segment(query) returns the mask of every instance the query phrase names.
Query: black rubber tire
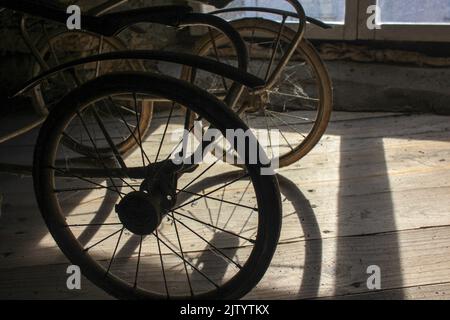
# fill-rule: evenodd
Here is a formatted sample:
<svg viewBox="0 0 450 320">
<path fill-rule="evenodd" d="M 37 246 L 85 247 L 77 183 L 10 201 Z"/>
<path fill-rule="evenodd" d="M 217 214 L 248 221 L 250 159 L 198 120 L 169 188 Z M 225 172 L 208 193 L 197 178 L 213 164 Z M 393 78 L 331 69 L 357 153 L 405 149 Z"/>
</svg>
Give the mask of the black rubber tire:
<svg viewBox="0 0 450 320">
<path fill-rule="evenodd" d="M 66 221 L 59 211 L 57 200 L 54 196 L 54 178 L 51 167 L 61 137 L 60 133 L 77 111 L 90 102 L 100 97 L 111 95 L 115 93 L 134 92 L 153 94 L 175 101 L 203 117 L 210 123 L 223 132 L 227 129 L 248 129 L 244 123 L 220 101 L 213 96 L 185 82 L 165 76 L 139 73 L 123 73 L 103 76 L 76 89 L 62 100 L 49 115 L 40 132 L 35 150 L 33 175 L 35 192 L 41 213 L 52 235 L 59 246 L 72 263 L 79 266 L 86 277 L 96 285 L 115 297 L 122 299 L 161 299 L 165 297 L 140 289 L 134 289 L 120 279 L 113 276 L 105 277 L 105 270 L 87 254 L 67 227 Z M 247 262 L 241 270 L 223 286 L 207 293 L 194 297 L 196 299 L 238 299 L 247 294 L 262 278 L 270 264 L 280 236 L 282 208 L 278 183 L 276 175 L 261 175 L 261 165 L 247 165 L 246 168 L 254 187 L 259 211 L 257 241 Z"/>
</svg>

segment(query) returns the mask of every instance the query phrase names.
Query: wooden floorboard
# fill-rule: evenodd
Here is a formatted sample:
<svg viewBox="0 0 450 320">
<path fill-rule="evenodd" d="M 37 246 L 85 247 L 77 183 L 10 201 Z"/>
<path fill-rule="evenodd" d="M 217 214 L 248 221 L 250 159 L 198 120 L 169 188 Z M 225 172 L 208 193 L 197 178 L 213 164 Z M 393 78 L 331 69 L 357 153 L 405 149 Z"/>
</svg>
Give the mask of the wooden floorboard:
<svg viewBox="0 0 450 320">
<path fill-rule="evenodd" d="M 258 299 L 296 299 L 300 298 L 351 299 L 449 299 L 450 293 L 450 118 L 432 115 L 417 115 L 357 113 L 336 112 L 326 136 L 312 153 L 298 163 L 279 171 L 283 203 L 283 226 L 280 244 L 271 266 L 262 281 L 246 298 Z M 84 279 L 83 291 L 68 291 L 65 287 L 67 261 L 49 234 L 36 206 L 31 178 L 0 174 L 0 192 L 3 197 L 0 220 L 0 298 L 46 299 L 50 298 L 73 299 L 101 299 L 110 297 Z M 0 147 L 0 159 L 30 164 L 35 131 L 28 136 Z M 374 292 L 367 289 L 367 268 L 370 264 L 380 266 L 382 275 L 382 289 Z M 87 208 L 96 204 L 92 194 L 86 198 Z M 209 201 L 210 210 L 219 210 L 217 202 Z M 239 200 L 239 190 L 235 190 L 230 199 Z M 218 168 L 211 175 L 221 174 Z"/>
<path fill-rule="evenodd" d="M 389 300 L 396 299 L 401 293 L 404 299 L 411 300 L 450 300 L 450 283 L 441 283 L 439 284 L 435 284 L 420 286 L 407 287 L 395 289 L 385 290 L 381 290 L 374 292 L 365 293 L 359 294 L 352 294 L 344 296 L 335 296 L 327 299 L 344 300 Z"/>
</svg>

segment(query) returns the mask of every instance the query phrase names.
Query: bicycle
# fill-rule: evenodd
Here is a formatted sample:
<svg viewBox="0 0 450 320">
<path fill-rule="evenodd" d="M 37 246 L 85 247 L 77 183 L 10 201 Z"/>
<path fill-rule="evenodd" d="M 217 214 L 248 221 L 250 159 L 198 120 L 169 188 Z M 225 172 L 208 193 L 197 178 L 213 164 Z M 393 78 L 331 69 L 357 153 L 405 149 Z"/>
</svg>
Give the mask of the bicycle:
<svg viewBox="0 0 450 320">
<path fill-rule="evenodd" d="M 326 67 L 312 44 L 303 38 L 306 21 L 323 28 L 330 27 L 319 20 L 307 17 L 300 3 L 296 0 L 288 0 L 297 12 L 291 12 L 269 8 L 249 7 L 236 7 L 221 9 L 209 13 L 213 15 L 219 15 L 240 12 L 257 12 L 279 16 L 279 22 L 263 18 L 247 18 L 231 21 L 231 25 L 239 32 L 245 41 L 250 53 L 250 72 L 266 80 L 266 86 L 252 95 L 245 92 L 232 103 L 227 102 L 243 119 L 251 128 L 267 130 L 269 134 L 266 138 L 264 149 L 279 167 L 289 166 L 307 155 L 319 142 L 328 126 L 333 106 L 333 98 L 332 83 Z M 198 41 L 195 53 L 235 66 L 241 65 L 243 50 L 234 51 L 235 40 L 230 41 L 229 35 L 208 28 L 208 34 Z M 34 76 L 49 67 L 42 57 L 49 52 L 56 55 L 52 44 L 67 36 L 74 37 L 73 33 L 61 32 L 48 36 L 39 52 L 33 47 L 25 29 L 26 21 L 23 17 L 21 24 L 23 37 L 38 62 L 34 68 Z M 202 75 L 185 66 L 181 74 L 181 79 L 191 81 L 223 98 L 231 86 L 221 77 L 216 76 L 214 80 L 208 79 L 207 87 L 202 81 Z M 129 0 L 110 0 L 90 10 L 88 14 L 99 16 L 125 4 Z M 98 54 L 104 51 L 105 41 L 114 50 L 124 50 L 125 46 L 117 37 L 105 39 L 91 34 L 94 43 L 99 43 Z M 36 86 L 33 96 L 39 112 L 45 116 L 46 106 L 51 105 L 43 96 L 41 87 Z M 139 129 L 145 134 L 151 120 L 152 108 L 147 107 Z M 197 0 L 201 2 L 224 7 L 234 1 Z M 127 139 L 118 149 L 125 154 L 134 144 L 132 139 Z M 298 19 L 299 23 L 297 32 L 286 26 L 289 18 Z M 271 134 L 274 130 L 281 142 L 278 150 L 274 150 Z M 98 64 L 93 67 L 98 75 L 100 68 Z M 263 53 L 268 49 L 273 51 L 269 54 Z M 55 58 L 58 65 L 62 59 Z M 135 69 L 144 69 L 141 65 Z M 39 125 L 41 120 L 34 124 Z M 84 150 L 85 153 L 93 150 Z M 237 98 L 239 93 L 235 90 Z"/>
<path fill-rule="evenodd" d="M 166 135 L 179 129 L 191 131 L 186 115 L 196 114 L 199 121 L 204 120 L 224 135 L 226 129 L 247 130 L 247 126 L 230 109 L 224 102 L 187 82 L 166 76 L 132 71 L 102 75 L 84 83 L 79 83 L 73 69 L 77 66 L 108 61 L 149 60 L 166 61 L 220 74 L 233 80 L 234 87 L 224 100 L 233 103 L 245 84 L 257 90 L 264 82 L 240 69 L 192 55 L 154 51 L 122 51 L 101 54 L 62 64 L 29 81 L 17 94 L 22 94 L 53 75 L 63 74 L 72 77 L 76 86 L 52 107 L 40 131 L 34 157 L 33 178 L 39 207 L 50 232 L 63 252 L 73 264 L 78 265 L 89 280 L 118 299 L 195 299 L 240 298 L 252 289 L 264 275 L 276 248 L 281 226 L 281 204 L 276 176 L 260 174 L 264 161 L 244 163 L 245 171 L 236 171 L 232 180 L 212 190 L 201 190 L 202 181 L 213 179 L 217 172 L 218 160 L 209 165 L 176 165 L 171 158 L 184 149 L 185 137 L 169 142 Z M 221 19 L 173 11 L 173 7 L 121 12 L 100 17 L 82 17 L 88 30 L 108 37 L 135 21 L 150 21 L 176 25 L 185 19 L 191 24 L 198 16 L 219 24 L 236 39 L 237 49 L 241 40 L 238 34 Z M 163 102 L 168 108 L 152 121 L 158 131 L 152 133 L 154 149 L 145 145 L 139 124 L 133 129 L 128 120 L 134 117 L 136 125 L 140 123 L 142 106 L 146 103 Z M 39 6 L 33 1 L 0 1 L 1 6 L 62 23 L 65 13 L 51 6 Z M 121 119 L 121 124 L 137 147 L 125 156 L 117 147 L 117 140 L 108 133 L 111 125 L 98 114 L 112 105 L 116 112 L 109 112 L 110 119 Z M 79 146 L 90 147 L 91 152 L 83 152 L 65 139 L 69 136 Z M 265 157 L 255 137 L 249 134 L 250 142 L 257 147 L 257 153 Z M 235 171 L 234 166 L 222 162 L 220 172 Z M 236 152 L 246 160 L 247 144 L 244 150 L 234 147 Z M 207 201 L 213 201 L 218 211 L 214 216 Z M 132 117 L 125 117 L 122 110 L 135 110 Z M 93 201 L 80 201 L 88 195 L 92 196 Z M 245 190 L 238 198 L 236 190 Z"/>
<path fill-rule="evenodd" d="M 313 45 L 303 37 L 306 21 L 323 28 L 330 28 L 324 22 L 306 16 L 300 3 L 295 0 L 286 1 L 296 10 L 291 12 L 271 8 L 249 7 L 233 7 L 223 8 L 209 13 L 215 15 L 221 15 L 240 12 L 256 12 L 270 15 L 272 19 L 250 17 L 230 21 L 231 25 L 240 33 L 248 48 L 250 61 L 249 72 L 265 80 L 266 84 L 261 90 L 252 94 L 245 92 L 234 109 L 251 128 L 267 130 L 269 134 L 263 147 L 269 156 L 281 167 L 289 166 L 307 155 L 318 143 L 327 129 L 333 106 L 333 96 L 332 83 L 326 67 Z M 195 51 L 198 55 L 208 57 L 232 65 L 236 64 L 236 53 L 232 48 L 229 41 L 217 32 L 210 31 L 199 40 Z M 217 75 L 214 79 L 208 79 L 207 83 L 202 82 L 201 76 L 192 76 L 190 69 L 185 66 L 182 79 L 190 80 L 210 92 L 220 95 L 225 93 L 229 84 Z M 276 132 L 280 140 L 279 150 L 272 145 L 271 130 Z M 222 1 L 207 0 L 201 1 L 213 5 L 220 2 L 222 8 L 234 1 Z M 289 19 L 298 20 L 298 31 L 294 30 L 288 26 Z"/>
<path fill-rule="evenodd" d="M 245 71 L 247 67 L 247 54 L 243 43 L 236 32 L 223 21 L 204 14 L 198 14 L 192 13 L 192 8 L 185 6 L 161 6 L 149 11 L 144 9 L 131 11 L 131 18 L 127 17 L 120 13 L 110 14 L 107 18 L 111 21 L 99 22 L 91 21 L 93 16 L 101 20 L 103 15 L 129 1 L 127 0 L 110 0 L 91 9 L 83 19 L 89 30 L 67 32 L 66 28 L 61 31 L 57 29 L 50 33 L 44 23 L 40 24 L 44 35 L 34 44 L 27 29 L 27 13 L 34 13 L 35 5 L 33 1 L 18 1 L 14 3 L 9 3 L 9 8 L 21 10 L 26 13 L 21 15 L 20 22 L 21 35 L 23 39 L 36 61 L 31 75 L 36 77 L 42 72 L 52 70 L 51 66 L 56 67 L 68 61 L 76 61 L 79 54 L 88 55 L 100 54 L 105 52 L 126 51 L 126 45 L 116 35 L 127 28 L 132 28 L 137 22 L 159 23 L 181 28 L 193 25 L 205 25 L 223 32 L 229 37 L 239 52 L 239 59 L 238 68 Z M 42 124 L 48 114 L 48 110 L 67 91 L 90 79 L 97 77 L 104 71 L 129 69 L 138 70 L 146 70 L 140 62 L 123 60 L 126 62 L 118 65 L 117 61 L 99 61 L 83 65 L 82 69 L 68 74 L 59 73 L 58 77 L 50 78 L 45 83 L 37 85 L 32 88 L 33 107 L 39 119 L 15 131 L 0 137 L 0 143 L 7 141 L 24 134 Z M 47 7 L 37 12 L 43 17 L 56 16 L 58 22 L 64 25 L 67 15 L 51 0 L 41 0 L 36 3 Z M 153 105 L 138 106 L 138 110 L 125 110 L 128 114 L 139 113 L 140 117 L 139 129 L 144 136 L 147 131 L 152 117 Z M 134 139 L 125 131 L 120 135 L 127 135 L 117 147 L 118 151 L 125 154 L 135 147 Z M 81 48 L 76 48 L 72 54 L 67 54 L 67 49 L 62 49 L 59 53 L 55 44 L 68 44 L 68 42 L 86 44 Z M 93 155 L 93 150 L 75 142 L 69 138 L 65 138 L 67 144 L 71 144 L 80 153 Z M 242 90 L 239 86 L 235 85 L 230 93 L 230 100 Z M 15 171 L 23 171 L 23 168 L 17 167 Z M 109 149 L 99 151 L 107 154 Z M 15 167 L 6 166 L 9 171 Z M 121 19 L 116 23 L 112 20 Z M 112 24 L 112 28 L 107 25 Z"/>
<path fill-rule="evenodd" d="M 189 298 L 235 298 L 244 295 L 258 282 L 270 262 L 279 229 L 278 213 L 280 208 L 272 178 L 258 179 L 256 172 L 261 168 L 259 164 L 254 167 L 244 164 L 251 176 L 246 192 L 251 184 L 256 195 L 248 197 L 245 191 L 240 201 L 245 197 L 257 202 L 257 206 L 243 205 L 232 200 L 218 201 L 235 207 L 224 228 L 217 228 L 217 224 L 201 222 L 191 213 L 161 213 L 176 202 L 175 182 L 195 171 L 198 167 L 172 167 L 158 177 L 155 173 L 170 164 L 166 161 L 158 162 L 170 121 L 180 104 L 188 111 L 177 116 L 181 120 L 178 125 L 187 129 L 191 127 L 189 114 L 196 114 L 199 119 L 206 119 L 213 127 L 224 128 L 230 127 L 246 129 L 236 118 L 223 110 L 225 104 L 186 84 L 173 79 L 132 73 L 99 77 L 76 89 L 57 105 L 42 130 L 36 150 L 34 173 L 36 190 L 42 212 L 52 234 L 67 256 L 81 265 L 89 279 L 116 297 L 125 298 L 171 298 L 173 291 L 180 290 L 179 285 L 167 283 L 163 262 L 159 295 L 138 288 L 139 272 L 143 243 L 148 235 L 153 235 L 157 240 L 154 248 L 156 256 L 174 255 L 182 261 L 181 267 L 186 273 L 185 290 Z M 90 109 L 94 119 L 99 100 L 105 101 L 104 105 L 119 105 L 118 109 L 135 110 L 136 123 L 140 123 L 141 103 L 157 101 L 172 102 L 163 137 L 159 146 L 155 163 L 151 166 L 148 156 L 144 151 L 139 126 L 134 131 L 127 128 L 134 145 L 140 150 L 143 163 L 142 167 L 128 168 L 122 153 L 105 133 L 105 128 L 98 128 L 105 136 L 102 149 L 93 142 L 90 152 L 83 152 L 68 143 L 59 143 L 67 136 L 62 127 L 83 127 L 89 137 L 88 125 L 83 121 L 83 111 Z M 123 52 L 98 55 L 94 57 L 81 59 L 49 70 L 27 84 L 26 89 L 31 88 L 44 78 L 85 64 L 106 61 L 150 59 L 176 62 L 195 69 L 218 73 L 220 77 L 227 76 L 234 82 L 230 87 L 235 89 L 219 95 L 230 106 L 235 106 L 242 92 L 242 86 L 236 83 L 244 83 L 253 88 L 245 94 L 256 96 L 267 84 L 235 70 L 190 56 L 147 51 L 143 52 Z M 62 204 L 56 194 L 78 193 L 83 191 L 98 192 L 100 190 L 113 194 L 121 206 L 115 209 L 120 221 L 110 222 L 104 218 L 94 218 L 92 223 L 71 224 L 63 219 Z M 219 236 L 211 235 L 212 241 L 208 243 L 209 248 L 239 270 L 222 285 L 208 279 L 198 265 L 224 265 L 218 261 L 211 263 L 212 257 L 184 258 L 178 227 L 183 226 L 186 233 L 193 233 L 193 229 L 179 219 L 187 219 L 219 232 Z M 123 281 L 110 275 L 116 257 L 124 259 L 123 254 L 116 255 L 119 244 L 126 231 L 130 230 L 136 235 L 139 252 L 135 255 L 136 275 Z M 232 236 L 232 248 L 239 247 L 238 239 L 254 246 L 247 263 L 243 266 L 224 254 L 216 243 L 223 244 L 223 235 Z M 79 234 L 82 239 L 96 228 L 118 226 L 125 226 L 90 247 L 82 246 L 66 228 L 88 228 Z M 197 187 L 197 180 L 214 166 L 217 162 L 176 191 L 198 197 L 192 201 L 188 201 L 188 205 L 203 199 L 216 200 L 220 199 L 211 196 L 220 191 L 224 194 L 227 187 L 249 177 L 241 177 L 203 196 L 199 193 L 189 193 L 191 185 Z M 258 219 L 249 230 L 244 230 L 249 221 L 250 215 L 242 228 L 234 232 L 226 229 L 237 208 L 258 211 Z M 119 236 L 111 258 L 103 257 L 100 261 L 110 261 L 102 267 L 85 253 L 115 236 Z M 175 230 L 171 241 L 163 241 L 157 233 L 163 223 L 162 216 L 169 219 Z M 76 150 L 102 168 L 86 168 L 87 164 L 76 158 L 67 159 L 67 154 L 72 155 Z M 86 186 L 56 187 L 52 181 L 71 178 Z M 132 213 L 140 215 L 142 219 L 130 219 L 130 207 L 148 206 L 153 210 L 151 216 L 147 216 L 135 208 Z M 196 275 L 195 282 L 200 283 L 203 290 L 209 284 L 213 289 L 199 295 L 192 289 L 191 275 Z M 203 99 L 219 114 L 214 116 L 204 103 L 197 107 L 187 100 L 186 96 L 195 97 L 196 102 Z M 55 156 L 60 149 L 65 149 L 64 170 L 56 165 L 62 161 Z M 157 193 L 150 198 L 144 195 L 156 193 L 153 189 L 155 182 L 160 190 L 171 191 L 168 195 Z M 301 41 L 304 29 L 300 29 L 290 47 L 295 51 L 295 41 Z M 151 89 L 141 85 L 146 81 L 165 84 Z M 177 255 L 169 245 L 177 242 L 181 252 Z M 242 237 L 242 231 L 248 232 L 257 229 L 256 239 L 252 239 L 255 233 Z M 100 178 L 109 182 L 106 186 L 93 180 Z M 135 179 L 143 180 L 141 184 L 133 184 Z M 118 97 L 114 104 L 111 100 L 111 96 Z M 243 55 L 238 53 L 235 59 L 242 59 Z M 112 166 L 108 161 L 112 158 L 116 163 Z M 110 156 L 107 160 L 100 149 Z M 167 251 L 162 255 L 161 244 Z M 279 63 L 278 68 L 283 69 L 285 65 Z M 263 202 L 263 196 L 272 201 Z M 162 100 L 153 98 L 156 93 Z M 222 219 L 219 212 L 216 222 Z M 70 121 L 76 118 L 78 122 L 74 124 Z M 183 96 L 177 96 L 177 92 L 183 92 Z M 122 119 L 123 124 L 127 124 L 127 119 Z M 124 194 L 123 189 L 132 191 Z M 63 104 L 67 109 L 61 112 Z M 196 234 L 201 240 L 206 238 Z M 131 103 L 122 108 L 125 102 Z M 72 165 L 79 166 L 68 170 Z M 82 141 L 74 145 L 83 145 Z M 164 92 L 164 87 L 171 89 Z M 267 249 L 262 249 L 264 242 Z"/>
</svg>

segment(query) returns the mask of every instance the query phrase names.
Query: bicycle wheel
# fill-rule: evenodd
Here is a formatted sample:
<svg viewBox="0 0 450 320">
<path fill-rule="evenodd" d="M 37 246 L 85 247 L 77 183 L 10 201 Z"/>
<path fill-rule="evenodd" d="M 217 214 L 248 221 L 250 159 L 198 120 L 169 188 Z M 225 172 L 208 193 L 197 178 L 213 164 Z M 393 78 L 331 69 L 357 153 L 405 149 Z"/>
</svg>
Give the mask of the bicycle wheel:
<svg viewBox="0 0 450 320">
<path fill-rule="evenodd" d="M 235 110 L 248 125 L 254 130 L 259 140 L 269 157 L 277 161 L 280 167 L 285 167 L 299 160 L 310 152 L 320 140 L 328 125 L 332 110 L 333 94 L 331 81 L 326 68 L 319 55 L 309 41 L 303 40 L 274 85 L 266 88 L 263 92 L 257 95 L 245 92 L 236 106 Z M 275 69 L 295 35 L 295 31 L 282 24 L 269 20 L 258 18 L 248 18 L 231 22 L 232 26 L 239 32 L 247 45 L 250 59 L 249 72 L 259 77 L 267 80 Z M 226 38 L 217 33 L 210 32 L 199 41 L 197 51 L 199 55 L 209 57 L 232 65 L 236 65 L 236 55 Z M 205 77 L 200 73 L 194 78 L 194 83 L 212 93 L 222 97 L 227 90 L 230 82 L 218 76 Z M 182 76 L 185 80 L 190 80 L 190 71 L 186 67 Z"/>
<path fill-rule="evenodd" d="M 45 37 L 40 46 L 40 54 L 47 66 L 54 67 L 66 62 L 97 54 L 125 50 L 127 49 L 119 39 L 105 37 L 87 32 L 75 32 L 59 31 Z M 66 94 L 78 86 L 103 74 L 120 71 L 144 71 L 144 66 L 138 62 L 124 61 L 120 62 L 114 61 L 104 61 L 85 65 L 69 72 L 63 72 L 34 88 L 32 94 L 35 103 L 40 110 L 50 109 Z M 118 118 L 119 108 L 124 112 L 128 122 L 134 129 L 136 135 L 138 126 L 136 119 L 140 118 L 139 129 L 142 135 L 146 134 L 152 118 L 153 106 L 150 101 L 144 101 L 125 109 L 120 106 L 113 106 L 98 109 L 99 116 L 105 121 L 117 123 L 116 127 L 121 128 L 122 119 Z M 89 144 L 89 141 L 83 141 L 68 134 L 64 139 L 64 143 L 78 153 L 91 156 L 97 154 Z M 132 136 L 128 130 L 116 131 L 115 135 L 122 137 L 117 142 L 116 148 L 122 155 L 128 152 L 136 145 Z M 40 63 L 35 63 L 33 70 L 33 76 L 37 76 L 43 71 Z M 109 157 L 112 150 L 108 148 L 96 150 L 104 157 Z"/>
<path fill-rule="evenodd" d="M 102 76 L 76 89 L 62 100 L 51 113 L 41 129 L 35 151 L 33 179 L 39 207 L 50 232 L 59 246 L 72 263 L 79 266 L 86 278 L 118 299 L 236 299 L 248 293 L 261 279 L 270 263 L 278 241 L 281 225 L 281 203 L 277 180 L 274 175 L 261 175 L 261 164 L 245 164 L 245 170 L 239 171 L 232 165 L 217 161 L 193 166 L 175 165 L 173 160 L 178 152 L 177 147 L 185 144 L 185 112 L 189 110 L 196 113 L 222 132 L 228 129 L 246 129 L 245 124 L 218 99 L 187 83 L 161 75 L 128 73 Z M 94 149 L 108 143 L 107 133 L 90 118 L 89 108 L 104 100 L 108 103 L 115 100 L 139 100 L 147 97 L 164 100 L 165 108 L 159 107 L 150 129 L 152 133 L 144 142 L 139 135 L 135 137 L 140 149 L 126 158 L 116 155 L 116 161 L 107 161 L 99 157 L 80 160 L 61 142 L 66 130 L 73 125 L 89 133 Z M 215 181 L 216 175 L 229 172 L 229 181 Z"/>
</svg>

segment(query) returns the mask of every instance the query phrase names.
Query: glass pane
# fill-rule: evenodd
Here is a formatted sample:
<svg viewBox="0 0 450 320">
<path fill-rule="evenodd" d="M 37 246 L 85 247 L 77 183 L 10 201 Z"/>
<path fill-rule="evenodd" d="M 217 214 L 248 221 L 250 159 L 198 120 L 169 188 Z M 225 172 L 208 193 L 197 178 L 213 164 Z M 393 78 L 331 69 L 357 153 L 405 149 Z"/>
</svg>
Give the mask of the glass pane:
<svg viewBox="0 0 450 320">
<path fill-rule="evenodd" d="M 345 23 L 345 16 L 346 0 L 302 0 L 301 3 L 303 5 L 308 16 L 319 19 L 323 21 L 337 23 Z"/>
<path fill-rule="evenodd" d="M 304 7 L 307 15 L 327 22 L 342 24 L 345 22 L 345 4 L 346 0 L 302 0 L 301 3 Z M 292 7 L 286 0 L 236 0 L 226 7 L 232 7 L 251 6 L 280 9 L 288 11 L 293 11 Z M 238 17 L 251 16 L 256 16 L 275 19 L 274 15 L 261 13 L 256 14 L 254 13 L 233 13 L 233 15 L 228 17 L 229 19 Z M 214 3 L 214 0 L 211 0 L 210 3 Z"/>
<path fill-rule="evenodd" d="M 381 10 L 379 18 L 381 24 L 398 23 L 422 23 L 435 24 L 450 23 L 450 0 L 377 0 Z"/>
</svg>

